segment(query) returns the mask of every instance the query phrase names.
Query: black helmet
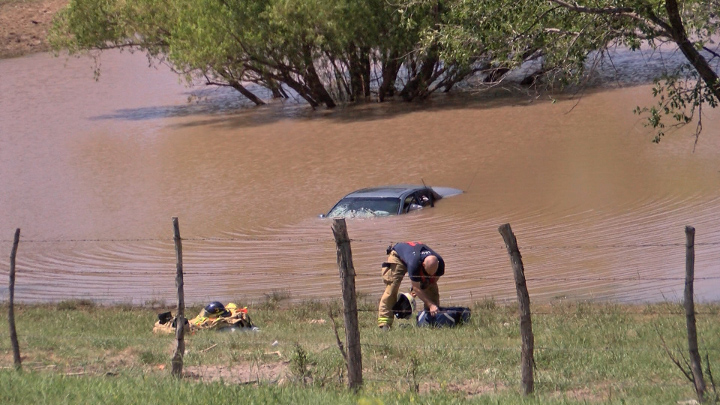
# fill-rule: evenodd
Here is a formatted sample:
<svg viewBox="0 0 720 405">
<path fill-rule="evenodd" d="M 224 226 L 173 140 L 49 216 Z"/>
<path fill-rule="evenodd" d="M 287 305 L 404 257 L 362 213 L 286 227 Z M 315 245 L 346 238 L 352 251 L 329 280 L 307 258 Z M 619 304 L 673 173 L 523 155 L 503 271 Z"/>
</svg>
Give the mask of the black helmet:
<svg viewBox="0 0 720 405">
<path fill-rule="evenodd" d="M 223 304 L 217 301 L 214 301 L 207 305 L 204 309 L 208 316 L 218 316 L 222 317 L 229 316 L 230 312 L 226 310 Z"/>
<path fill-rule="evenodd" d="M 409 319 L 412 315 L 415 309 L 415 300 L 410 293 L 403 293 L 398 295 L 398 298 L 396 303 L 392 308 L 395 317 L 399 319 Z"/>
<path fill-rule="evenodd" d="M 165 324 L 174 318 L 171 312 L 166 312 L 158 314 L 158 319 L 160 324 L 163 325 Z"/>
</svg>

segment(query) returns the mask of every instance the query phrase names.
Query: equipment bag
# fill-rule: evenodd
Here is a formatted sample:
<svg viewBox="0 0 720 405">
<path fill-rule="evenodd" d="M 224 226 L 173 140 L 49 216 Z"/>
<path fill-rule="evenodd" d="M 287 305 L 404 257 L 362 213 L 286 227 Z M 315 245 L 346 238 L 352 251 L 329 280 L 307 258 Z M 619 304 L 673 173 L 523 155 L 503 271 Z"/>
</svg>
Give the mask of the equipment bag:
<svg viewBox="0 0 720 405">
<path fill-rule="evenodd" d="M 418 314 L 417 319 L 417 326 L 438 327 L 452 327 L 464 324 L 470 320 L 471 314 L 470 308 L 464 307 L 440 307 L 438 312 L 434 317 L 427 311 L 423 311 Z"/>
</svg>

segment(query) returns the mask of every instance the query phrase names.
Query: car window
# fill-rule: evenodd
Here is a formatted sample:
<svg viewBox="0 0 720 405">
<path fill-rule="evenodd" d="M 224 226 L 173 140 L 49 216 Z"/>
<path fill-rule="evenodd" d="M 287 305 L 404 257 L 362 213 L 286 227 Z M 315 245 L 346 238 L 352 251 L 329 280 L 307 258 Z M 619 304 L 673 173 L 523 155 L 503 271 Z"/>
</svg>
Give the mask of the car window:
<svg viewBox="0 0 720 405">
<path fill-rule="evenodd" d="M 347 198 L 342 200 L 328 213 L 327 217 L 361 217 L 384 216 L 397 214 L 401 201 L 397 198 Z"/>
<path fill-rule="evenodd" d="M 417 194 L 417 198 L 418 204 L 419 204 L 424 207 L 432 205 L 432 201 L 433 197 L 431 191 L 426 189 L 426 190 L 419 191 Z"/>
<path fill-rule="evenodd" d="M 410 205 L 415 203 L 416 204 L 417 203 L 415 195 L 410 195 L 406 197 L 403 204 L 403 212 L 408 212 L 410 209 Z"/>
</svg>

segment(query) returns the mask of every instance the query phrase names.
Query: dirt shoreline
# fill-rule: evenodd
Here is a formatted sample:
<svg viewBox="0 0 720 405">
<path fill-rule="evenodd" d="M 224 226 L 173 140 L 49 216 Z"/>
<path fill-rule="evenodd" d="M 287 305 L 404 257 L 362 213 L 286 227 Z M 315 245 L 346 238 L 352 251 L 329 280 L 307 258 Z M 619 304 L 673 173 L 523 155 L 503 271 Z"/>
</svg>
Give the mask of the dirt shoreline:
<svg viewBox="0 0 720 405">
<path fill-rule="evenodd" d="M 47 35 L 51 25 L 53 16 L 63 7 L 68 4 L 70 0 L 0 0 L 0 59 L 17 57 L 40 52 L 45 52 L 50 50 L 47 40 Z"/>
</svg>

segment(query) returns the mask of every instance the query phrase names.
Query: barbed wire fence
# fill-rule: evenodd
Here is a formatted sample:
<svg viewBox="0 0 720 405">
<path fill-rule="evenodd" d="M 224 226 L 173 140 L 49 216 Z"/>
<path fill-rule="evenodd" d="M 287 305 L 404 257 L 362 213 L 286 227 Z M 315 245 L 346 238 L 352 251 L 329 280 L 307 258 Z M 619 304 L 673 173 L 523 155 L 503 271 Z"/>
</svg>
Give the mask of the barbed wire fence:
<svg viewBox="0 0 720 405">
<path fill-rule="evenodd" d="M 159 258 L 151 256 L 149 261 L 128 261 L 127 255 L 133 254 L 142 259 L 148 253 L 159 256 L 162 251 L 170 252 L 172 238 L 115 238 L 77 239 L 21 239 L 22 244 L 48 245 L 139 242 L 131 253 L 126 245 L 119 247 L 117 256 L 110 256 L 113 247 L 102 246 L 100 255 L 94 253 L 97 249 L 84 254 L 82 246 L 50 251 L 56 255 L 45 257 L 44 248 L 36 249 L 39 253 L 31 265 L 20 263 L 19 270 L 26 288 L 37 279 L 39 285 L 20 290 L 20 299 L 50 301 L 56 298 L 61 300 L 68 299 L 68 289 L 52 288 L 40 292 L 41 282 L 51 279 L 58 283 L 48 287 L 63 285 L 89 288 L 97 281 L 100 299 L 107 303 L 124 303 L 123 289 L 128 290 L 127 284 L 139 287 L 154 286 L 159 292 L 133 291 L 125 293 L 140 297 L 143 293 L 149 302 L 173 291 L 162 280 L 163 274 L 169 277 L 169 253 Z M 291 242 L 296 250 L 303 245 L 322 245 L 323 252 L 328 252 L 332 242 L 329 238 L 218 237 L 183 238 L 183 242 L 190 243 L 190 260 L 183 273 L 192 278 L 205 277 L 212 272 L 242 283 L 243 287 L 252 285 L 257 279 L 270 278 L 282 289 L 282 282 L 297 277 L 313 280 L 334 280 L 338 270 L 332 270 L 325 256 L 323 266 L 300 271 L 290 266 L 294 259 L 274 258 L 266 252 L 274 248 L 264 243 Z M 592 275 L 579 271 L 563 271 L 560 275 L 547 271 L 526 274 L 529 283 L 542 283 L 546 286 L 568 283 L 568 290 L 617 284 L 611 299 L 618 299 L 624 302 L 633 302 L 638 291 L 628 287 L 623 290 L 623 283 L 644 284 L 647 292 L 659 283 L 663 286 L 678 285 L 685 277 L 664 274 L 649 264 L 636 261 L 623 267 L 622 273 L 602 273 Z M 495 271 L 488 273 L 475 271 L 463 262 L 460 269 L 455 269 L 444 276 L 444 283 L 462 284 L 468 281 L 476 282 L 475 289 L 481 282 L 492 293 L 500 289 L 508 291 L 512 281 L 509 272 Z M 685 246 L 677 243 L 607 244 L 549 245 L 524 245 L 518 243 L 523 252 L 567 251 L 593 249 L 597 250 L 666 248 Z M 494 266 L 502 270 L 502 253 L 504 248 L 501 244 L 493 245 L 433 242 L 439 248 L 453 247 L 474 252 L 486 250 L 493 252 Z M 371 271 L 358 271 L 356 277 L 367 291 L 378 278 L 374 266 Z M 387 246 L 392 241 L 376 239 L 350 238 L 351 244 L 362 244 L 366 252 L 368 246 Z M 253 258 L 241 263 L 233 259 L 233 250 L 242 255 L 254 254 L 259 249 L 257 263 L 253 263 Z M 271 282 L 261 286 L 267 289 L 253 288 L 260 298 L 272 291 Z M 150 251 L 136 249 L 146 242 L 163 242 L 163 246 L 153 246 Z M 696 276 L 697 281 L 719 281 L 720 275 Z M 228 246 L 205 248 L 203 242 L 228 242 Z M 694 246 L 715 247 L 720 246 L 720 242 L 706 242 Z M 77 293 L 84 298 L 95 299 L 91 290 Z M 218 262 L 204 263 L 207 258 L 217 254 Z M 7 297 L 7 288 L 0 287 L 0 298 Z M 550 259 L 552 255 L 535 256 L 541 260 Z M 465 297 L 473 291 L 465 288 L 462 293 Z M 147 278 L 149 282 L 137 283 L 138 278 Z M 27 290 L 37 292 L 35 296 L 28 296 Z M 263 242 L 247 246 L 247 242 Z M 308 256 L 316 255 L 318 248 L 313 251 Z M 57 251 L 66 255 L 59 257 Z M 4 238 L 1 242 L 12 242 Z"/>
<path fill-rule="evenodd" d="M 347 301 L 355 298 L 349 298 L 356 292 L 344 291 L 343 296 L 343 306 L 346 310 L 344 317 L 346 321 L 345 330 L 346 334 L 345 348 L 351 348 L 357 352 L 354 358 L 346 357 L 346 365 L 349 371 L 353 369 L 354 377 L 349 380 L 349 388 L 356 389 L 362 386 L 362 357 L 359 353 L 362 347 L 373 348 L 374 344 L 360 343 L 357 316 L 358 312 L 376 312 L 372 309 L 358 309 L 357 304 Z M 309 243 L 327 243 L 328 239 L 312 238 L 233 237 L 223 238 L 214 237 L 200 238 L 179 238 L 179 234 L 174 238 L 87 239 L 28 239 L 21 242 L 26 243 L 54 244 L 59 243 L 116 242 L 175 242 L 176 246 L 179 240 L 197 242 L 215 241 L 226 242 L 246 242 L 251 241 Z M 720 242 L 698 243 L 682 243 L 637 244 L 592 244 L 553 246 L 530 246 L 521 248 L 529 250 L 556 249 L 588 249 L 623 248 L 638 249 L 656 247 L 686 247 L 690 256 L 690 247 L 701 246 L 720 246 Z M 537 281 L 552 282 L 584 282 L 607 281 L 613 282 L 630 281 L 647 281 L 648 277 L 601 277 L 563 277 L 537 276 L 524 278 L 520 281 L 516 279 L 516 284 L 528 283 Z M 336 244 L 338 248 L 338 264 L 342 280 L 354 279 L 358 276 L 352 267 L 352 258 L 342 256 L 340 252 L 340 244 L 347 244 L 348 248 L 345 254 L 350 256 L 349 245 L 354 242 L 375 243 L 388 243 L 383 241 L 364 239 L 352 239 L 348 237 L 339 241 L 336 234 Z M 685 314 L 690 325 L 690 317 L 703 312 L 695 312 L 694 307 L 688 310 L 687 303 L 692 303 L 692 289 L 688 298 L 687 287 L 695 281 L 718 280 L 720 276 L 711 276 L 694 278 L 688 275 L 684 277 L 655 277 L 649 279 L 656 281 L 685 281 L 686 286 L 685 303 Z M 528 382 L 527 370 L 532 370 L 533 357 L 525 358 L 526 353 L 531 353 L 533 348 L 523 346 L 523 385 L 525 394 L 533 393 L 532 381 L 532 374 Z M 693 374 L 691 381 L 695 386 L 699 397 L 701 399 L 705 391 L 701 367 L 695 365 L 694 359 L 689 371 Z M 496 245 L 444 244 L 449 246 L 479 249 L 495 249 L 502 248 Z M 535 347 L 536 350 L 576 351 L 597 350 L 588 348 L 549 347 Z M 8 290 L 11 298 L 9 307 L 11 316 L 13 307 L 14 271 L 11 271 L 11 282 Z M 507 277 L 477 276 L 476 280 L 497 281 L 507 282 Z M 18 228 L 11 259 L 11 270 L 15 268 L 14 260 L 20 231 Z M 666 314 L 681 315 L 681 311 L 669 311 L 642 312 L 642 314 Z M 695 359 L 697 351 L 697 342 L 689 344 L 690 357 Z M 487 348 L 483 347 L 479 350 L 490 351 L 518 351 L 511 348 Z M 521 302 L 521 312 L 526 311 L 529 316 L 529 300 L 524 306 Z M 302 272 L 285 272 L 289 276 L 302 276 Z M 179 294 L 178 309 L 184 300 L 180 296 L 180 286 L 176 285 Z M 532 314 L 550 316 L 551 312 L 538 311 Z M 11 337 L 13 335 L 14 321 L 9 315 L 11 325 Z M 355 317 L 355 326 L 348 324 L 347 320 Z M 705 351 L 718 351 L 720 348 L 706 347 Z M 120 273 L 121 272 L 105 272 L 101 271 L 97 272 L 104 275 Z M 245 273 L 245 275 L 264 275 L 263 271 L 255 273 Z M 517 259 L 512 258 L 510 250 L 511 262 L 514 266 Z M 348 340 L 348 336 L 356 334 L 357 338 Z M 322 276 L 337 276 L 337 273 L 329 273 Z M 16 344 L 13 344 L 13 354 L 16 354 Z M 182 258 L 181 251 L 178 255 L 178 261 Z M 603 348 L 599 350 L 612 351 L 612 349 Z M 527 337 L 523 335 L 521 340 L 526 341 Z M 372 277 L 369 275 L 358 275 L 362 277 Z M 16 358 L 20 358 L 18 348 Z M 341 260 L 345 263 L 344 272 Z M 178 273 L 182 272 L 179 264 Z M 18 360 L 16 367 L 21 367 Z M 0 242 L 10 242 L 7 240 L 0 240 Z M 688 325 L 688 333 L 692 334 Z M 199 274 L 190 272 L 184 274 Z M 707 314 L 716 315 L 712 312 Z M 700 372 L 696 374 L 698 368 Z M 630 350 L 639 350 L 635 348 Z"/>
</svg>

